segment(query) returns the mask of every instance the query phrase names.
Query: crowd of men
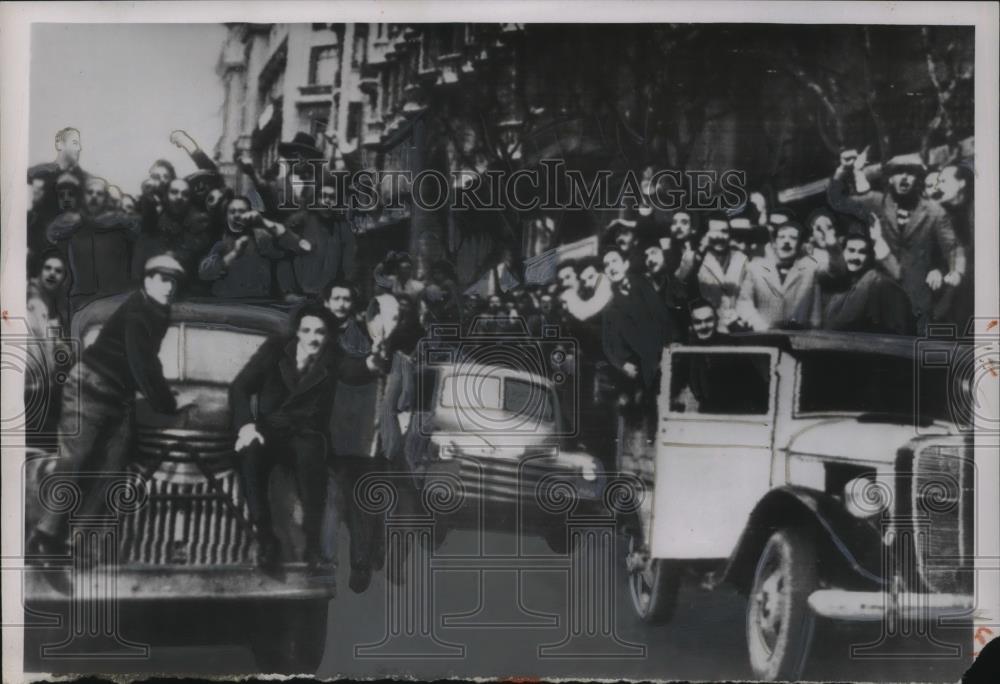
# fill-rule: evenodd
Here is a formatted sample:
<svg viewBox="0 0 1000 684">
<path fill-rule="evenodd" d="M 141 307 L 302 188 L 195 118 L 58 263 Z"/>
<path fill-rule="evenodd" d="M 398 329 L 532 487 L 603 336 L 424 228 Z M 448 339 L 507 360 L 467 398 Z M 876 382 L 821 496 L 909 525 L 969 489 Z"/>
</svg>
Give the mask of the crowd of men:
<svg viewBox="0 0 1000 684">
<path fill-rule="evenodd" d="M 597 454 L 611 454 L 607 404 L 650 407 L 655 396 L 661 350 L 669 343 L 722 344 L 734 333 L 780 329 L 818 329 L 912 335 L 934 322 L 962 323 L 972 314 L 973 173 L 958 162 L 929 173 L 917 155 L 895 157 L 882 165 L 883 190 L 874 190 L 865 172 L 865 151 L 844 148 L 828 186 L 826 201 L 803 218 L 753 192 L 747 205 L 731 212 L 675 211 L 664 217 L 641 206 L 610 223 L 596 255 L 557 264 L 552 282 L 515 285 L 487 296 L 463 293 L 451 263 L 440 259 L 419 273 L 410 254 L 389 252 L 371 275 L 372 303 L 360 301 L 352 224 L 324 186 L 318 209 L 281 207 L 279 180 L 258 178 L 248 159 L 239 162 L 256 187 L 252 197 L 235 194 L 212 161 L 182 130 L 171 134 L 170 141 L 187 152 L 197 169 L 181 179 L 167 160 L 154 161 L 137 198 L 80 168 L 81 132 L 68 127 L 55 135 L 56 160 L 28 170 L 32 202 L 28 217 L 29 325 L 39 338 L 58 340 L 76 311 L 95 299 L 135 290 L 83 355 L 84 388 L 64 398 L 93 419 L 67 450 L 66 469 L 79 472 L 123 419 L 122 407 L 137 389 L 165 414 L 180 411 L 153 358 L 176 292 L 238 301 L 277 300 L 297 302 L 290 335 L 267 342 L 232 383 L 230 395 L 235 441 L 264 569 L 275 569 L 280 554 L 269 517 L 268 478 L 273 465 L 288 451 L 299 477 L 310 565 L 320 569 L 331 560 L 322 512 L 328 505 L 321 475 L 331 458 L 346 493 L 364 472 L 374 430 L 381 430 L 382 455 L 391 461 L 399 456 L 401 438 L 396 420 L 376 420 L 381 407 L 397 400 L 405 359 L 434 323 L 458 323 L 465 332 L 539 336 L 551 324 L 578 344 L 581 441 Z M 341 505 L 352 532 L 352 588 L 365 590 L 378 552 L 372 519 Z M 315 160 L 324 157 L 307 134 L 279 147 L 286 160 Z M 64 521 L 51 515 L 39 527 L 34 541 L 43 550 L 58 542 Z M 313 184 L 298 185 L 300 208 L 312 205 Z M 387 320 L 384 337 L 365 324 L 380 317 Z M 259 397 L 256 419 L 249 411 L 251 395 Z"/>
</svg>

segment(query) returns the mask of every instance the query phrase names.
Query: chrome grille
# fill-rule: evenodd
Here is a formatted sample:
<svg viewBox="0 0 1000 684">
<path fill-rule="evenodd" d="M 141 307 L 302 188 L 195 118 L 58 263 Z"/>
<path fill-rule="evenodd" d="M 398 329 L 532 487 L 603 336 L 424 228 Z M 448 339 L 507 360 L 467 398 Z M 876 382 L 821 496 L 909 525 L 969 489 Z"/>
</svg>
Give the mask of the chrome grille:
<svg viewBox="0 0 1000 684">
<path fill-rule="evenodd" d="M 147 497 L 146 504 L 123 520 L 120 556 L 122 562 L 131 564 L 200 566 L 246 564 L 253 562 L 253 536 L 246 522 L 250 517 L 231 458 L 232 437 L 227 433 L 212 433 L 193 431 L 140 429 L 136 437 L 136 468 L 144 474 Z M 216 484 L 212 486 L 204 472 L 210 473 Z M 201 458 L 201 468 L 195 460 Z"/>
<path fill-rule="evenodd" d="M 974 467 L 971 455 L 971 447 L 966 438 L 957 438 L 946 441 L 938 439 L 918 447 L 914 453 L 911 504 L 918 530 L 914 537 L 917 569 L 925 585 L 934 592 L 971 593 L 973 586 L 973 543 Z"/>
</svg>

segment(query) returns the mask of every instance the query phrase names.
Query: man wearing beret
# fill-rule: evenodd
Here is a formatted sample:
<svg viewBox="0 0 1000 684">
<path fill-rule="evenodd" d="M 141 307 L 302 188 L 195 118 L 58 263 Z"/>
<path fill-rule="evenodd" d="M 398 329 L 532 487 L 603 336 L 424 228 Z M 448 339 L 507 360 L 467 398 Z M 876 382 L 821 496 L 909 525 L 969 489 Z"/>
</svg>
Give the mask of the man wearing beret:
<svg viewBox="0 0 1000 684">
<path fill-rule="evenodd" d="M 893 157 L 885 165 L 884 174 L 888 181 L 889 192 L 870 191 L 862 194 L 848 195 L 846 173 L 840 167 L 828 187 L 828 200 L 835 209 L 850 214 L 863 225 L 870 225 L 872 213 L 879 218 L 884 239 L 900 266 L 900 284 L 911 300 L 919 331 L 923 330 L 932 317 L 932 298 L 946 284 L 956 288 L 965 276 L 966 260 L 964 251 L 957 239 L 948 213 L 936 202 L 923 198 L 920 188 L 927 170 L 918 154 Z"/>
<path fill-rule="evenodd" d="M 184 275 L 184 269 L 175 258 L 165 253 L 152 258 L 145 264 L 143 287 L 129 296 L 104 324 L 96 340 L 84 351 L 80 360 L 70 372 L 71 381 L 67 383 L 63 397 L 60 428 L 60 458 L 56 466 L 56 474 L 76 478 L 81 472 L 104 473 L 120 472 L 125 465 L 131 417 L 136 392 L 141 393 L 154 411 L 172 415 L 188 405 L 179 405 L 166 380 L 158 356 L 160 345 L 169 326 L 171 305 L 176 297 L 178 285 Z M 29 541 L 28 555 L 60 555 L 65 554 L 67 511 L 45 510 Z M 102 486 L 94 483 L 94 478 L 87 478 L 79 483 L 88 485 L 86 506 L 102 501 Z"/>
</svg>

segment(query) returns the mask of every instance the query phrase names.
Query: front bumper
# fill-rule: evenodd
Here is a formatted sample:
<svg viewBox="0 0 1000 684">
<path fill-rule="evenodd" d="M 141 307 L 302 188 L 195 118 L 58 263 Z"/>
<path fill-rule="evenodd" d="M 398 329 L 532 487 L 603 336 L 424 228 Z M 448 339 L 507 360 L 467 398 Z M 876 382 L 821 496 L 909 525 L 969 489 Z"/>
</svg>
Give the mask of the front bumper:
<svg viewBox="0 0 1000 684">
<path fill-rule="evenodd" d="M 909 619 L 931 619 L 942 616 L 959 616 L 970 613 L 974 606 L 973 596 L 964 594 L 902 592 L 896 593 L 881 591 L 855 591 L 840 589 L 824 589 L 815 591 L 808 597 L 808 604 L 815 614 L 827 618 L 849 621 L 877 621 L 891 615 Z"/>
<path fill-rule="evenodd" d="M 170 600 L 215 600 L 234 601 L 264 599 L 272 600 L 329 599 L 336 593 L 332 585 L 308 579 L 304 563 L 284 565 L 284 581 L 266 575 L 253 566 L 222 566 L 174 568 L 125 566 L 101 566 L 83 571 L 53 568 L 31 568 L 24 572 L 24 597 L 28 602 L 64 602 L 70 600 L 153 601 Z M 70 595 L 57 591 L 42 573 L 62 572 L 71 583 L 74 592 Z"/>
</svg>

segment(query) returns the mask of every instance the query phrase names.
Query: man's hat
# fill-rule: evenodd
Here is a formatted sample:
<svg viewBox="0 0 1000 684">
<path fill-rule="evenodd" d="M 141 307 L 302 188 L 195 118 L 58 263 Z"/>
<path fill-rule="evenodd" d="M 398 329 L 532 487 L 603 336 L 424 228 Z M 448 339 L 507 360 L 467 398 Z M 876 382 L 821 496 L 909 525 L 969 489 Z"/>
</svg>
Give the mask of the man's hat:
<svg viewBox="0 0 1000 684">
<path fill-rule="evenodd" d="M 281 156 L 289 158 L 320 159 L 324 159 L 324 154 L 317 148 L 314 136 L 303 132 L 299 132 L 294 135 L 292 141 L 288 142 L 279 143 L 278 147 L 278 151 Z"/>
<path fill-rule="evenodd" d="M 925 176 L 927 172 L 927 168 L 919 154 L 915 153 L 894 156 L 885 164 L 884 173 L 886 177 L 891 176 L 896 173 L 906 172 L 908 171 L 921 178 Z"/>
<path fill-rule="evenodd" d="M 153 273 L 158 273 L 179 279 L 183 279 L 185 275 L 185 271 L 183 267 L 175 257 L 168 253 L 164 253 L 152 257 L 146 261 L 144 268 L 144 274 L 148 276 Z"/>
<path fill-rule="evenodd" d="M 794 221 L 796 218 L 795 213 L 787 207 L 783 206 L 774 207 L 769 213 L 768 220 L 769 225 L 773 227 L 778 227 L 790 221 Z"/>
<path fill-rule="evenodd" d="M 56 182 L 56 187 L 74 187 L 78 189 L 82 186 L 80 180 L 76 175 L 67 172 L 59 175 Z"/>
</svg>

